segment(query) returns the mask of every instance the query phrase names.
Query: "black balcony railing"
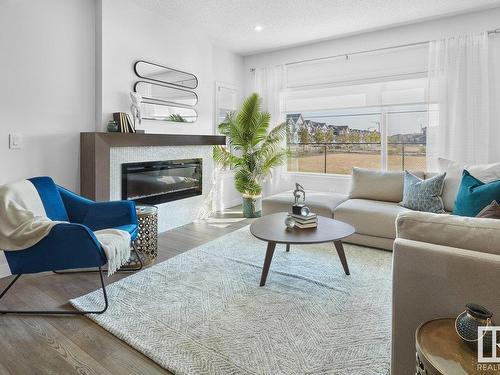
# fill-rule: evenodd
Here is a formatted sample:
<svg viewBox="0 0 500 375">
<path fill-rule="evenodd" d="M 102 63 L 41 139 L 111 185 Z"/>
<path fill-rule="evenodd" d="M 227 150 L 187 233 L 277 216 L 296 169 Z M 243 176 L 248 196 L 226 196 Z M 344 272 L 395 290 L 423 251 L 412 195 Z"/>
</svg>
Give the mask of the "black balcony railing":
<svg viewBox="0 0 500 375">
<path fill-rule="evenodd" d="M 288 148 L 290 155 L 288 162 L 288 170 L 293 171 L 340 174 L 350 174 L 352 167 L 363 167 L 367 168 L 380 169 L 382 162 L 382 157 L 381 150 L 382 146 L 380 142 L 337 142 L 335 143 L 304 143 L 288 144 Z M 387 165 L 389 170 L 426 170 L 426 143 L 402 142 L 388 142 L 387 147 Z"/>
</svg>

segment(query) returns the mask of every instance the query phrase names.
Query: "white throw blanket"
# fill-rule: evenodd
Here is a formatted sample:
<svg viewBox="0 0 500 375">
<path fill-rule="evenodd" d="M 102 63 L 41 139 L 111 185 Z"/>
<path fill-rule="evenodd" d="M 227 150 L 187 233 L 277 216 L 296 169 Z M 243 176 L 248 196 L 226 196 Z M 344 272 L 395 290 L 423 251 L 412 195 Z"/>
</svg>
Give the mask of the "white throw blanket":
<svg viewBox="0 0 500 375">
<path fill-rule="evenodd" d="M 49 234 L 53 226 L 63 222 L 49 220 L 40 197 L 34 185 L 28 179 L 0 186 L 0 249 L 10 251 L 23 250 L 29 248 L 37 243 Z M 106 229 L 94 232 L 104 251 L 108 262 L 108 275 L 112 274 L 124 264 L 130 258 L 130 244 L 131 238 L 128 232 L 115 229 Z"/>
<path fill-rule="evenodd" d="M 0 186 L 0 249 L 5 250 L 22 250 L 31 247 L 43 239 L 58 222 L 50 220 L 47 216 L 42 202 L 36 189 L 29 180 L 23 180 Z"/>
<path fill-rule="evenodd" d="M 108 263 L 108 276 L 112 275 L 117 270 L 129 260 L 130 256 L 130 248 L 131 238 L 130 233 L 122 230 L 114 229 L 106 229 L 95 231 L 94 233 L 105 253 Z"/>
</svg>

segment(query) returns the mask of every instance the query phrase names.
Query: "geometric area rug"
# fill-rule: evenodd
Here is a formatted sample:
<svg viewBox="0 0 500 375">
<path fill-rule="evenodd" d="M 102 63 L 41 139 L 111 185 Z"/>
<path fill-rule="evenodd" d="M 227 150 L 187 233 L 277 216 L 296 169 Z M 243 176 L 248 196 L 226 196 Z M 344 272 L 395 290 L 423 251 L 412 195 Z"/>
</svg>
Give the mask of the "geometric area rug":
<svg viewBox="0 0 500 375">
<path fill-rule="evenodd" d="M 98 324 L 163 367 L 176 374 L 328 374 L 389 375 L 390 359 L 391 294 L 391 252 L 344 244 L 351 275 L 346 276 L 332 244 L 292 246 L 290 252 L 285 252 L 285 246 L 278 244 L 272 262 L 266 285 L 259 288 L 260 275 L 267 244 L 253 237 L 246 227 L 222 237 L 116 282 L 108 286 L 109 307 L 105 314 L 88 316 Z M 90 309 L 102 305 L 102 294 L 99 290 L 70 301 L 78 309 Z"/>
</svg>

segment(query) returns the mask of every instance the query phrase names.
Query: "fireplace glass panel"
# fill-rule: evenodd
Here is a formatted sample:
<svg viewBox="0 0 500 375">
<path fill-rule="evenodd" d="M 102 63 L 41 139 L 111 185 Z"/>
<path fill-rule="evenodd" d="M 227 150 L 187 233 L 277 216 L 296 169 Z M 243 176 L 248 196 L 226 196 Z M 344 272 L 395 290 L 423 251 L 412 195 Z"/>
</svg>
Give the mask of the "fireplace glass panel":
<svg viewBox="0 0 500 375">
<path fill-rule="evenodd" d="M 195 196 L 202 194 L 202 159 L 184 159 L 182 160 L 175 160 L 133 163 L 122 164 L 122 199 L 129 200 L 133 200 L 138 203 L 145 204 L 157 204 Z"/>
</svg>

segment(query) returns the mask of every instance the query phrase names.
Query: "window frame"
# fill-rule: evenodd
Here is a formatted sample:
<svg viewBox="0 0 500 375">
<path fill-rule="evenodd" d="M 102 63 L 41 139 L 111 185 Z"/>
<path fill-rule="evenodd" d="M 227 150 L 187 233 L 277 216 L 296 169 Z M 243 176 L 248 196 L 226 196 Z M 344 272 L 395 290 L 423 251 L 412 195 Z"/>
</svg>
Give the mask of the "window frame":
<svg viewBox="0 0 500 375">
<path fill-rule="evenodd" d="M 220 122 L 219 116 L 221 108 L 221 100 L 220 95 L 222 89 L 229 90 L 235 92 L 236 97 L 235 98 L 236 107 L 234 109 L 224 108 L 226 110 L 233 111 L 237 111 L 241 103 L 241 90 L 238 86 L 220 81 L 215 81 L 215 105 L 214 116 L 213 135 L 220 135 L 220 132 L 218 130 L 218 126 Z M 232 174 L 234 169 L 232 165 L 227 169 L 220 170 L 222 174 Z M 226 139 L 226 145 L 230 150 L 231 154 L 233 154 L 233 150 L 232 150 L 228 139 Z"/>
<path fill-rule="evenodd" d="M 281 90 L 279 94 L 281 103 L 280 114 L 285 120 L 288 113 L 297 113 L 297 111 L 292 111 L 288 112 L 284 110 L 286 106 L 287 94 L 318 89 L 342 87 L 347 86 L 354 86 L 373 83 L 381 83 L 415 79 L 427 79 L 426 72 L 416 72 L 402 76 L 398 74 L 390 76 L 386 76 L 375 78 L 336 82 L 315 85 L 297 86 Z M 420 105 L 427 106 L 427 119 L 429 119 L 429 102 L 427 93 L 425 93 L 425 100 L 421 102 L 388 104 L 381 104 L 377 106 L 335 108 L 335 110 L 343 110 L 359 108 L 365 108 L 376 107 L 380 109 L 380 134 L 381 138 L 380 149 L 380 153 L 381 161 L 379 170 L 384 171 L 389 171 L 388 167 L 389 162 L 388 145 L 388 128 L 389 124 L 388 117 L 391 113 L 399 113 L 388 110 L 389 108 L 402 105 L 406 106 L 415 105 Z M 287 163 L 284 173 L 288 175 L 315 175 L 320 176 L 349 177 L 352 175 L 346 174 L 328 173 L 293 171 L 289 171 Z M 303 112 L 315 112 L 309 109 Z M 286 145 L 288 148 L 288 141 Z"/>
</svg>

